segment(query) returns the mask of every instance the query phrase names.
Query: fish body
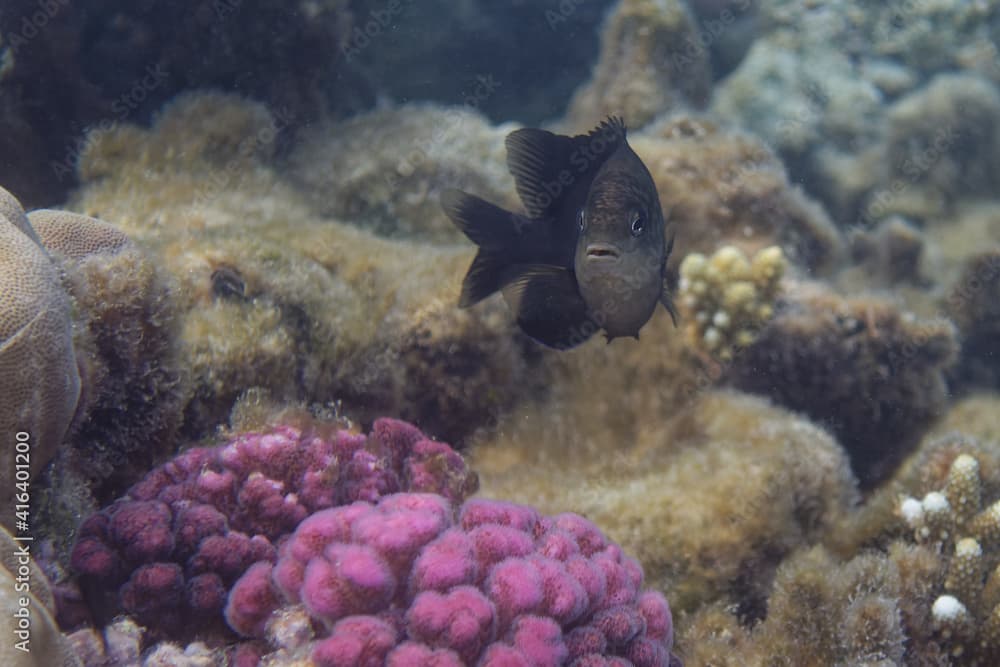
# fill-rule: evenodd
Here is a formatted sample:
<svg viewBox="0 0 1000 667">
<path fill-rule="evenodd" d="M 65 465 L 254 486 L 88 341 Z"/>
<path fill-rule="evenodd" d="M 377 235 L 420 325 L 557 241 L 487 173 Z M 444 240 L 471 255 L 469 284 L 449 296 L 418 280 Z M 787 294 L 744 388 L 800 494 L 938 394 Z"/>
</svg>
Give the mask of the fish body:
<svg viewBox="0 0 1000 667">
<path fill-rule="evenodd" d="M 622 336 L 636 336 L 660 302 L 674 316 L 674 311 L 664 283 L 666 261 L 672 247 L 654 183 L 644 164 L 627 143 L 625 126 L 619 118 L 609 118 L 588 134 L 570 137 L 532 128 L 517 129 L 506 138 L 508 166 L 527 213 L 513 213 L 467 193 L 451 189 L 441 197 L 445 214 L 480 248 L 464 280 L 459 305 L 466 308 L 501 290 L 523 331 L 545 345 L 561 349 L 574 347 L 602 329 L 609 340 Z"/>
</svg>

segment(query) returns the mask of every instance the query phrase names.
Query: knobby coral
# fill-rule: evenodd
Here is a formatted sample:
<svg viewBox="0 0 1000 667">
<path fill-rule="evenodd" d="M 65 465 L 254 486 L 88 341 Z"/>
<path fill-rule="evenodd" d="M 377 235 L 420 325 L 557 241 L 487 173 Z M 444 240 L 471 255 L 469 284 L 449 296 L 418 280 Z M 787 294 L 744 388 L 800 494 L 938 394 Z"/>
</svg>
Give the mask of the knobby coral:
<svg viewBox="0 0 1000 667">
<path fill-rule="evenodd" d="M 232 628 L 249 637 L 266 637 L 268 622 L 283 603 L 300 604 L 321 630 L 319 640 L 296 648 L 310 651 L 313 662 L 322 667 L 370 664 L 403 665 L 604 665 L 629 664 L 641 667 L 669 664 L 674 631 L 670 609 L 660 592 L 641 591 L 641 566 L 604 537 L 594 524 L 573 513 L 547 517 L 526 506 L 491 500 L 470 500 L 460 507 L 436 494 L 401 493 L 384 497 L 375 504 L 362 502 L 318 512 L 303 522 L 281 549 L 276 564 L 256 563 L 233 587 L 225 614 Z"/>
<path fill-rule="evenodd" d="M 458 454 L 443 443 L 426 439 L 418 429 L 403 422 L 383 418 L 375 422 L 369 435 L 312 426 L 277 425 L 268 431 L 239 434 L 223 446 L 191 448 L 149 474 L 130 489 L 125 497 L 84 521 L 70 559 L 99 620 L 122 610 L 170 635 L 192 630 L 192 619 L 207 623 L 219 618 L 229 586 L 255 562 L 276 560 L 275 544 L 313 512 L 359 500 L 374 501 L 383 495 L 405 490 L 434 492 L 459 502 L 475 488 L 476 481 Z"/>
<path fill-rule="evenodd" d="M 729 360 L 738 350 L 751 344 L 760 329 L 773 315 L 775 302 L 780 290 L 780 281 L 785 269 L 785 261 L 780 246 L 771 246 L 760 251 L 749 261 L 739 249 L 732 246 L 725 246 L 708 258 L 699 253 L 688 254 L 680 265 L 680 305 L 689 317 L 685 318 L 684 328 L 689 344 L 723 360 Z"/>
</svg>

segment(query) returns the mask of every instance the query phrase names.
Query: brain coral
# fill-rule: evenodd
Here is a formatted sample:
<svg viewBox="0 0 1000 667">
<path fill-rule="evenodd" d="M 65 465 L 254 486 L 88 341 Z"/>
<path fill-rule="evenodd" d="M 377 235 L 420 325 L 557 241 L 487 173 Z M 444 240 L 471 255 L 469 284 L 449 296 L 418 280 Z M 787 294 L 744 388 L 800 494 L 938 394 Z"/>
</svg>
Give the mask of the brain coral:
<svg viewBox="0 0 1000 667">
<path fill-rule="evenodd" d="M 360 500 L 372 501 L 400 490 L 431 491 L 460 502 L 477 484 L 459 455 L 443 443 L 426 439 L 418 429 L 404 422 L 380 418 L 368 436 L 314 424 L 304 428 L 283 424 L 265 431 L 237 435 L 224 446 L 191 448 L 147 475 L 115 503 L 84 521 L 70 559 L 99 618 L 123 610 L 169 634 L 182 633 L 194 618 L 203 623 L 218 617 L 231 584 L 256 562 L 276 560 L 275 544 L 309 515 L 323 509 Z"/>
<path fill-rule="evenodd" d="M 528 506 L 476 498 L 457 508 L 444 497 L 433 494 L 401 493 L 384 497 L 376 504 L 360 502 L 319 512 L 304 521 L 280 550 L 277 564 L 258 563 L 235 584 L 229 598 L 225 617 L 240 634 L 264 638 L 268 620 L 283 601 L 301 605 L 321 628 L 321 638 L 310 646 L 312 663 L 324 667 L 366 664 L 507 665 L 599 665 L 628 664 L 640 667 L 669 664 L 674 631 L 669 606 L 660 592 L 641 591 L 642 569 L 590 522 L 572 513 L 547 518 Z"/>
<path fill-rule="evenodd" d="M 17 223 L 2 217 L 0 223 L 0 289 L 0 372 L 4 385 L 4 399 L 0 405 L 0 432 L 5 436 L 5 447 L 14 448 L 14 434 L 24 432 L 30 448 L 31 476 L 35 475 L 55 453 L 74 415 L 80 390 L 80 381 L 72 339 L 69 300 L 62 288 L 58 270 L 44 250 L 25 234 Z M 14 465 L 3 465 L 0 474 L 3 508 L 0 522 L 7 523 L 14 506 L 9 499 L 14 490 L 15 470 Z M 4 458 L 13 462 L 13 452 L 5 451 Z M 17 209 L 5 205 L 6 210 L 17 216 Z M 10 197 L 4 190 L 2 200 Z"/>
</svg>

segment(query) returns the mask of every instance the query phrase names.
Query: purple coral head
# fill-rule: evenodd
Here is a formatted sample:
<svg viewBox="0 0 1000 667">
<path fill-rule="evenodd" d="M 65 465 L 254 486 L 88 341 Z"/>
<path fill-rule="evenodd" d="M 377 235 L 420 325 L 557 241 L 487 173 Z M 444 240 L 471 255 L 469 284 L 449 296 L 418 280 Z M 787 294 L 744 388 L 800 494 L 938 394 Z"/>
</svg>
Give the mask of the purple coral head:
<svg viewBox="0 0 1000 667">
<path fill-rule="evenodd" d="M 475 477 L 458 454 L 444 443 L 430 441 L 414 426 L 395 420 L 378 420 L 368 436 L 312 422 L 298 425 L 280 424 L 265 431 L 237 434 L 220 446 L 190 448 L 151 472 L 129 489 L 127 495 L 83 522 L 71 558 L 72 568 L 84 580 L 89 602 L 99 618 L 139 606 L 136 585 L 148 586 L 154 573 L 174 572 L 169 594 L 160 601 L 176 605 L 169 616 L 203 623 L 220 612 L 233 584 L 255 564 L 279 561 L 278 550 L 291 532 L 301 527 L 291 558 L 283 558 L 273 572 L 275 596 L 299 599 L 310 558 L 321 556 L 331 543 L 362 543 L 343 552 L 356 555 L 349 562 L 358 565 L 361 551 L 370 550 L 369 564 L 377 560 L 385 579 L 375 583 L 364 581 L 365 568 L 337 570 L 336 577 L 347 577 L 341 597 L 372 594 L 380 605 L 405 586 L 409 567 L 424 545 L 451 523 L 452 502 L 461 502 L 474 488 Z M 444 492 L 445 496 L 410 497 L 372 508 L 386 494 L 408 489 L 410 477 L 426 492 Z M 260 624 L 242 617 L 238 606 L 231 611 L 233 630 L 257 634 Z M 366 606 L 347 602 L 323 616 L 364 613 Z M 316 565 L 311 580 L 331 580 L 328 572 Z M 308 601 L 319 609 L 324 594 L 309 592 Z M 366 522 L 357 522 L 358 516 L 372 514 Z M 168 610 L 159 604 L 165 618 Z"/>
</svg>

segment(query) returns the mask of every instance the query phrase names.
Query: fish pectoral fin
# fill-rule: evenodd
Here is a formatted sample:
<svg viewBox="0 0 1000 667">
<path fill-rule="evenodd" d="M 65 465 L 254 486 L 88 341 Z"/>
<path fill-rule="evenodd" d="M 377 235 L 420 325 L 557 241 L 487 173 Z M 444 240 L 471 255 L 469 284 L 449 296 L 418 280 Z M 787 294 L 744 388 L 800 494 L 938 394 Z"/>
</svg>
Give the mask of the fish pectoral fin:
<svg viewBox="0 0 1000 667">
<path fill-rule="evenodd" d="M 678 325 L 678 316 L 674 305 L 665 287 L 660 298 L 660 302 L 670 315 L 675 329 Z"/>
<path fill-rule="evenodd" d="M 559 349 L 569 349 L 584 342 L 601 328 L 589 316 L 587 307 L 579 292 L 578 286 L 573 272 L 561 266 L 538 264 L 517 266 L 512 272 L 514 276 L 503 288 L 504 297 L 515 316 L 519 326 L 528 336 L 547 346 Z"/>
<path fill-rule="evenodd" d="M 448 189 L 441 196 L 442 209 L 456 227 L 460 230 L 472 241 L 482 248 L 493 251 L 510 250 L 517 246 L 518 240 L 529 221 L 516 214 L 488 202 L 478 197 L 456 189 Z"/>
</svg>

